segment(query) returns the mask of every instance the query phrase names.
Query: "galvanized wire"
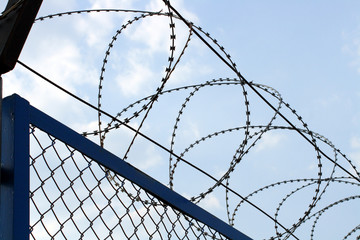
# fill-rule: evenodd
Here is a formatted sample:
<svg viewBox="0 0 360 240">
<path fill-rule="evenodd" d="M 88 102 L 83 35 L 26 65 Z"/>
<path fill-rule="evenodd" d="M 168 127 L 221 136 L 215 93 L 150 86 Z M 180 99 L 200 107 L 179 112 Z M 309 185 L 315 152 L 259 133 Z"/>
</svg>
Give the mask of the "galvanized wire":
<svg viewBox="0 0 360 240">
<path fill-rule="evenodd" d="M 30 130 L 31 151 L 30 158 L 30 239 L 172 239 L 227 239 L 212 229 L 172 208 L 133 183 L 106 169 L 98 163 L 50 135 L 32 126 Z M 118 184 L 107 177 L 110 173 Z"/>
<path fill-rule="evenodd" d="M 226 172 L 210 187 L 189 198 L 192 202 L 199 204 L 218 188 L 225 187 L 226 214 L 230 225 L 236 226 L 236 218 L 243 205 L 250 199 L 267 191 L 274 191 L 277 187 L 285 185 L 294 187 L 278 203 L 272 215 L 274 220 L 274 234 L 268 239 L 287 239 L 309 221 L 314 221 L 308 235 L 313 239 L 318 225 L 318 220 L 335 207 L 351 201 L 358 201 L 359 196 L 353 195 L 328 203 L 319 210 L 329 188 L 335 184 L 346 184 L 358 189 L 359 185 L 354 179 L 343 176 L 335 176 L 335 172 L 342 166 L 338 161 L 340 157 L 347 163 L 354 175 L 360 175 L 354 163 L 329 140 L 321 135 L 312 131 L 294 108 L 284 101 L 280 93 L 271 87 L 261 84 L 247 81 L 240 76 L 232 79 L 226 78 L 214 79 L 206 82 L 169 89 L 165 88 L 173 72 L 187 50 L 192 38 L 194 28 L 207 39 L 238 73 L 235 63 L 222 45 L 206 31 L 191 22 L 186 42 L 177 59 L 174 55 L 176 48 L 175 21 L 180 18 L 170 12 L 159 12 L 117 9 L 97 9 L 65 12 L 37 18 L 41 21 L 53 18 L 85 13 L 130 12 L 137 14 L 116 30 L 109 43 L 102 63 L 98 87 L 98 109 L 102 109 L 102 105 L 105 71 L 110 60 L 109 56 L 120 35 L 135 23 L 149 17 L 166 17 L 169 22 L 171 43 L 167 65 L 164 75 L 154 93 L 138 100 L 125 107 L 105 125 L 102 119 L 102 113 L 98 110 L 98 129 L 84 132 L 84 136 L 99 135 L 99 144 L 104 148 L 107 134 L 124 126 L 120 122 L 131 123 L 136 119 L 141 118 L 137 131 L 140 131 L 154 105 L 163 96 L 177 92 L 185 92 L 187 95 L 178 109 L 178 113 L 175 119 L 169 145 L 169 187 L 175 189 L 174 183 L 175 173 L 184 156 L 206 141 L 235 132 L 242 133 Z M 172 237 L 190 239 L 208 236 L 218 239 L 224 239 L 211 229 L 203 230 L 204 226 L 173 210 L 168 210 L 168 207 L 133 184 L 126 181 L 114 173 L 96 164 L 65 144 L 66 156 L 61 156 L 62 152 L 57 150 L 58 140 L 48 135 L 50 143 L 44 145 L 36 136 L 37 129 L 32 128 L 31 135 L 39 146 L 40 152 L 31 155 L 31 169 L 38 185 L 31 188 L 30 194 L 33 211 L 37 217 L 31 220 L 31 235 L 34 240 L 39 232 L 49 238 L 61 236 L 65 239 L 71 228 L 79 238 L 87 236 L 96 239 L 112 239 L 115 231 L 127 238 L 141 239 L 139 231 L 146 232 L 147 237 L 163 239 Z M 241 167 L 241 163 L 260 141 L 265 134 L 275 130 L 282 131 L 295 131 L 305 136 L 313 143 L 317 168 L 317 176 L 313 178 L 286 179 L 260 187 L 242 198 L 236 198 L 237 205 L 231 208 L 229 203 L 231 182 L 235 170 Z M 205 89 L 222 87 L 224 86 L 240 87 L 245 109 L 243 114 L 245 118 L 244 124 L 225 129 L 217 129 L 198 139 L 183 149 L 178 158 L 173 155 L 183 115 L 193 97 Z M 313 193 L 303 214 L 298 216 L 298 220 L 287 224 L 289 228 L 280 229 L 278 219 L 282 212 L 283 205 L 300 192 L 310 187 Z M 256 89 L 265 99 L 276 102 L 274 114 L 261 125 L 251 123 L 249 89 Z M 301 127 L 290 127 L 274 123 L 279 117 L 280 111 L 288 111 Z M 324 167 L 321 144 L 329 146 L 334 155 L 331 166 Z M 359 225 L 355 224 L 344 237 L 344 240 L 359 233 Z M 46 155 L 50 150 L 57 159 L 58 165 L 52 167 Z M 127 157 L 137 137 L 136 132 L 123 158 L 131 161 Z M 92 216 L 85 210 L 84 204 L 88 204 L 99 214 Z M 56 178 L 57 174 L 63 175 L 68 185 L 64 188 Z M 82 197 L 76 194 L 82 191 L 74 188 L 77 183 L 88 193 Z M 44 187 L 52 185 L 58 196 L 54 196 Z M 37 196 L 49 207 L 44 210 L 38 203 Z M 67 217 L 59 217 L 57 208 L 65 210 Z M 106 219 L 116 219 L 117 223 L 109 224 Z M 74 158 L 75 154 L 77 161 L 83 162 L 84 166 L 78 166 Z M 78 224 L 75 217 L 80 217 L 85 221 Z M 69 201 L 64 197 L 72 195 L 74 201 Z M 42 175 L 43 171 L 38 169 L 46 169 L 47 176 Z M 323 176 L 325 169 L 329 171 L 328 176 Z M 107 186 L 112 192 L 108 193 L 103 186 Z M 109 211 L 110 217 L 105 216 L 104 211 Z M 55 231 L 50 230 L 54 227 L 49 222 L 57 226 Z M 75 170 L 74 177 L 68 174 Z M 122 116 L 133 110 L 133 114 Z M 122 210 L 118 210 L 115 206 L 121 206 Z M 74 165 L 67 169 L 66 164 Z M 99 199 L 93 196 L 99 193 Z M 106 203 L 97 203 L 98 199 Z M 87 185 L 93 180 L 94 185 Z M 132 218 L 130 212 L 137 217 Z M 78 205 L 73 207 L 73 202 Z M 85 175 L 90 177 L 85 179 Z"/>
</svg>

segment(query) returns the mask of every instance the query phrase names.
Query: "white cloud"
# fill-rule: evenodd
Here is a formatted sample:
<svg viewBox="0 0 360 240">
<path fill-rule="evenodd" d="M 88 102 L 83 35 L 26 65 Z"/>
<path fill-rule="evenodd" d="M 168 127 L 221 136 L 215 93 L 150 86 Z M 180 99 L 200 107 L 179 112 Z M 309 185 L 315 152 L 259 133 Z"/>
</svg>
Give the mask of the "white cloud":
<svg viewBox="0 0 360 240">
<path fill-rule="evenodd" d="M 350 153 L 350 157 L 352 161 L 356 164 L 356 168 L 360 168 L 360 149 L 359 151 Z"/>
<path fill-rule="evenodd" d="M 355 163 L 357 168 L 360 168 L 360 137 L 355 136 L 353 137 L 352 137 L 350 141 L 350 145 L 353 150 L 349 155 L 350 155 L 350 159 Z"/>
<path fill-rule="evenodd" d="M 83 59 L 80 51 L 76 44 L 65 37 L 62 39 L 55 37 L 47 37 L 40 41 L 32 39 L 20 58 L 23 62 L 49 79 L 75 94 L 81 91 L 80 97 L 87 99 L 89 93 L 82 90 L 81 86 L 93 87 L 97 86 L 97 75 L 95 70 Z M 29 100 L 32 105 L 46 112 L 53 117 L 58 117 L 62 121 L 66 118 L 80 119 L 84 115 L 83 108 L 79 108 L 80 104 L 74 100 L 68 95 L 48 83 L 44 80 L 17 64 L 15 70 L 3 76 L 4 80 L 4 96 L 10 95 L 16 93 Z"/>
<path fill-rule="evenodd" d="M 7 6 L 7 1 L 1 1 L 0 4 L 0 12 L 3 12 L 4 11 L 6 6 Z"/>
<path fill-rule="evenodd" d="M 352 137 L 350 141 L 352 149 L 353 148 L 359 148 L 360 150 L 360 137 L 354 137 L 356 136 Z"/>
<path fill-rule="evenodd" d="M 75 0 L 60 1 L 56 0 L 46 0 L 48 1 L 43 1 L 39 11 L 40 17 L 45 11 L 46 13 L 46 15 L 50 13 L 55 13 L 60 12 L 67 11 L 70 9 L 75 9 L 77 6 L 79 1 Z"/>
<path fill-rule="evenodd" d="M 270 132 L 266 132 L 262 137 L 255 150 L 257 152 L 262 151 L 267 149 L 271 149 L 277 147 L 280 143 L 282 141 L 285 139 L 285 136 L 281 134 Z"/>
<path fill-rule="evenodd" d="M 144 19 L 139 25 L 129 31 L 125 31 L 125 35 L 131 40 L 139 43 L 143 43 L 147 45 L 149 52 L 169 52 L 170 40 L 169 35 L 170 37 L 170 29 L 167 21 L 165 17 L 159 16 L 150 17 Z"/>
<path fill-rule="evenodd" d="M 155 146 L 151 145 L 152 146 L 148 146 L 145 151 L 146 156 L 142 159 L 140 160 L 141 164 L 139 164 L 139 168 L 143 171 L 145 171 L 158 166 L 161 165 L 162 165 L 163 161 L 162 157 L 159 155 Z"/>
<path fill-rule="evenodd" d="M 91 0 L 90 2 L 92 5 L 91 9 L 109 8 L 113 9 L 114 8 L 119 8 L 126 9 L 131 8 L 133 4 L 136 1 L 126 0 Z"/>
<path fill-rule="evenodd" d="M 39 23 L 34 30 L 33 34 L 28 39 L 20 58 L 23 62 L 38 71 L 43 75 L 64 87 L 74 90 L 74 85 L 87 84 L 97 85 L 98 79 L 97 69 L 93 66 L 94 62 L 85 55 L 89 54 L 89 49 L 85 50 L 82 41 L 72 35 L 72 31 L 70 27 L 67 32 L 61 25 L 56 31 L 50 30 L 52 34 L 46 35 L 43 33 L 53 25 L 49 24 L 41 25 L 43 23 Z"/>
<path fill-rule="evenodd" d="M 116 26 L 116 23 L 120 18 L 114 16 L 120 16 L 119 14 L 115 15 L 114 13 L 89 13 L 91 14 L 84 15 L 80 18 L 76 20 L 74 26 L 76 30 L 77 34 L 83 35 L 83 38 L 89 47 L 101 49 L 107 47 L 107 43 L 111 42 L 111 36 L 115 34 L 116 28 L 114 30 L 114 26 Z"/>
<path fill-rule="evenodd" d="M 343 38 L 345 39 L 346 43 L 343 45 L 342 50 L 343 53 L 350 56 L 353 60 L 350 62 L 350 66 L 354 67 L 360 75 L 360 25 L 358 28 L 353 31 L 349 33 L 343 33 Z"/>
<path fill-rule="evenodd" d="M 124 96 L 135 96 L 139 94 L 147 94 L 151 93 L 155 89 L 151 89 L 151 86 L 155 83 L 154 78 L 155 80 L 155 75 L 148 64 L 144 60 L 144 56 L 138 51 L 132 51 L 128 57 L 128 61 L 127 70 L 118 74 L 116 81 L 122 92 Z"/>
<path fill-rule="evenodd" d="M 182 0 L 177 0 L 175 1 L 171 1 L 171 5 L 186 19 L 195 23 L 198 22 L 199 22 L 199 18 L 193 13 L 187 10 L 184 5 L 184 1 Z M 161 0 L 153 0 L 149 6 L 151 7 L 149 8 L 155 11 L 159 9 L 163 9 L 164 12 L 167 12 L 168 10 L 167 6 L 165 6 L 163 1 Z"/>
<path fill-rule="evenodd" d="M 189 138 L 192 142 L 193 141 L 200 138 L 201 136 L 200 130 L 198 125 L 195 122 L 188 120 L 186 124 L 187 126 L 183 128 L 186 129 L 183 133 L 185 137 Z"/>
<path fill-rule="evenodd" d="M 132 27 L 124 32 L 125 35 L 133 41 L 144 44 L 148 47 L 147 50 L 149 53 L 160 52 L 169 53 L 169 47 L 171 42 L 170 38 L 171 30 L 169 26 L 170 21 L 168 17 L 162 16 L 151 16 L 153 17 L 148 17 L 141 20 L 140 24 L 135 24 L 135 27 Z M 180 54 L 180 52 L 184 46 L 186 40 L 189 32 L 189 30 L 187 26 L 179 20 L 174 18 L 175 28 L 174 28 L 176 37 L 175 40 L 176 51 Z M 151 1 L 146 9 L 153 11 L 158 11 L 162 9 L 164 13 L 165 12 L 169 11 L 161 0 L 154 0 L 156 1 Z M 191 16 L 191 19 L 198 19 L 195 15 L 186 10 L 182 5 L 182 1 L 176 1 L 177 9 L 187 18 Z"/>
<path fill-rule="evenodd" d="M 9 73 L 4 76 L 4 95 L 6 96 L 11 94 L 16 93 L 29 100 L 31 104 L 43 109 L 50 111 L 55 109 L 58 111 L 61 109 L 65 108 L 64 105 L 69 98 L 67 95 L 46 83 L 45 81 L 41 80 L 26 70 L 24 69 L 19 69 L 18 71 Z"/>
<path fill-rule="evenodd" d="M 96 83 L 96 81 L 90 81 L 97 79 L 96 73 L 91 67 L 87 65 L 86 61 L 84 60 L 78 46 L 73 42 L 68 41 L 64 40 L 58 40 L 52 39 L 49 44 L 44 43 L 44 49 L 46 49 L 48 54 L 40 55 L 38 59 L 39 64 L 41 61 L 41 72 L 46 76 L 56 81 L 57 80 L 66 83 L 67 87 L 73 87 L 72 84 L 92 83 Z"/>
<path fill-rule="evenodd" d="M 165 69 L 170 52 L 169 48 L 171 44 L 169 22 L 168 18 L 163 16 L 153 16 L 139 20 L 128 27 L 121 33 L 126 38 L 125 43 L 123 37 L 118 39 L 121 43 L 116 42 L 116 47 L 122 47 L 121 52 L 121 57 L 117 57 L 118 53 L 113 51 L 111 55 L 112 71 L 118 72 L 115 79 L 123 95 L 126 97 L 148 94 L 154 91 L 161 78 L 165 73 Z M 104 32 L 108 32 L 108 28 L 115 25 L 114 19 L 106 14 L 92 15 L 81 18 L 76 24 L 76 29 L 85 37 L 87 44 L 91 47 L 95 47 L 109 41 L 108 37 Z M 175 44 L 176 48 L 175 53 L 175 60 L 182 50 L 188 35 L 188 28 L 178 20 L 175 28 L 176 34 Z M 186 63 L 179 67 L 178 71 L 187 71 L 186 76 L 183 74 L 177 76 L 174 81 L 183 81 L 186 77 L 191 75 L 195 70 L 190 68 L 194 63 Z M 145 9 L 154 11 L 158 11 L 162 9 L 165 13 L 167 10 L 164 4 L 161 0 L 156 0 L 150 2 Z M 97 1 L 92 1 L 93 8 L 100 8 L 100 6 L 115 6 L 110 0 L 108 4 Z M 176 1 L 176 6 L 181 12 L 185 12 L 185 15 L 192 15 L 182 7 L 182 1 Z M 210 72 L 205 66 L 197 66 L 197 70 L 201 69 L 201 72 Z M 124 47 L 128 43 L 127 40 L 131 41 L 131 48 Z M 122 24 L 123 19 L 116 21 Z M 120 4 L 123 8 L 127 7 Z M 196 19 L 195 15 L 191 16 Z M 108 72 L 110 67 L 107 67 Z"/>
<path fill-rule="evenodd" d="M 76 131 L 80 133 L 87 132 L 95 132 L 93 131 L 98 130 L 98 121 L 91 121 L 87 123 L 82 122 L 78 123 L 74 123 L 71 127 L 74 129 L 76 129 Z"/>
<path fill-rule="evenodd" d="M 207 194 L 205 198 L 201 201 L 199 205 L 203 208 L 209 210 L 216 210 L 221 209 L 221 205 L 219 200 L 215 195 L 210 193 L 211 194 Z"/>
<path fill-rule="evenodd" d="M 210 194 L 206 194 L 205 198 L 201 200 L 198 204 L 201 208 L 212 211 L 222 209 L 221 202 L 213 193 L 208 193 Z M 182 196 L 189 200 L 193 197 L 193 196 L 187 193 L 182 193 Z"/>
<path fill-rule="evenodd" d="M 342 99 L 338 94 L 333 93 L 333 94 L 325 96 L 327 97 L 325 98 L 319 98 L 317 102 L 324 108 L 333 107 L 333 104 L 339 103 L 340 101 L 344 101 L 343 97 Z"/>
<path fill-rule="evenodd" d="M 202 75 L 206 75 L 211 73 L 214 71 L 210 67 L 201 63 L 197 62 L 194 60 L 190 60 L 180 64 L 177 66 L 175 71 L 173 72 L 170 80 L 168 86 L 172 86 L 175 85 L 188 83 L 195 80 L 195 81 L 199 80 L 196 78 L 201 78 Z"/>
<path fill-rule="evenodd" d="M 45 218 L 44 222 L 46 222 L 46 228 L 43 227 L 39 224 L 36 225 L 33 229 L 31 233 L 34 236 L 39 239 L 44 239 L 49 238 L 49 233 L 52 234 L 56 233 L 60 228 L 60 226 L 58 222 L 55 218 Z M 73 236 L 76 235 L 75 231 L 74 233 L 73 231 Z"/>
</svg>

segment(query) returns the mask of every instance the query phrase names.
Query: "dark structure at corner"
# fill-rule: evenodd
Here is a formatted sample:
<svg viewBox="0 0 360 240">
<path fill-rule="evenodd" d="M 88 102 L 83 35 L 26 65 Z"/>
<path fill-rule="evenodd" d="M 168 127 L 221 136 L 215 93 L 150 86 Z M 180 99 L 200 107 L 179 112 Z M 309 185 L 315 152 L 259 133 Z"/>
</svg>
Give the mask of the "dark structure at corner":
<svg viewBox="0 0 360 240">
<path fill-rule="evenodd" d="M 14 68 L 21 51 L 35 19 L 42 2 L 42 0 L 9 0 L 7 4 L 6 8 L 0 17 L 0 75 L 10 71 Z"/>
<path fill-rule="evenodd" d="M 5 185 L 13 179 L 6 170 L 5 164 L 6 160 L 3 154 L 2 137 L 3 133 L 2 114 L 2 80 L 1 75 L 10 71 L 14 68 L 18 59 L 37 14 L 43 0 L 8 0 L 5 10 L 0 14 L 0 181 L 1 185 Z M 2 206 L 4 202 L 12 198 L 5 194 L 1 193 L 0 198 Z M 0 239 L 9 239 L 4 231 L 2 227 L 0 227 Z M 1 208 L 0 215 L 9 221 L 4 209 Z"/>
</svg>

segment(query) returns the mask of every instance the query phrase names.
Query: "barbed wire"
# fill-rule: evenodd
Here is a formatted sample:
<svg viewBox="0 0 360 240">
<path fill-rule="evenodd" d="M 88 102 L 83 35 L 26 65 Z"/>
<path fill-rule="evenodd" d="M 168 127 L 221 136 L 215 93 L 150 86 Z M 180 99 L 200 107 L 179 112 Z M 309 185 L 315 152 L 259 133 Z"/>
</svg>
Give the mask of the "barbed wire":
<svg viewBox="0 0 360 240">
<path fill-rule="evenodd" d="M 327 211 L 346 202 L 358 200 L 360 196 L 354 195 L 333 202 L 319 210 L 315 211 L 321 199 L 325 198 L 327 188 L 335 183 L 359 187 L 358 179 L 354 175 L 346 176 L 334 176 L 337 168 L 346 169 L 338 162 L 339 155 L 345 160 L 351 169 L 358 177 L 360 174 L 354 163 L 329 140 L 321 135 L 310 130 L 307 124 L 294 108 L 284 101 L 280 93 L 271 87 L 257 83 L 247 81 L 236 68 L 236 63 L 232 60 L 231 56 L 219 42 L 200 27 L 189 21 L 185 22 L 190 25 L 184 46 L 181 48 L 180 54 L 175 59 L 176 43 L 176 37 L 175 20 L 182 21 L 182 17 L 172 13 L 174 9 L 167 4 L 168 12 L 118 9 L 97 9 L 72 11 L 53 14 L 35 19 L 39 21 L 78 14 L 103 13 L 113 12 L 118 13 L 130 13 L 139 14 L 131 18 L 116 30 L 107 46 L 100 70 L 97 102 L 98 116 L 98 129 L 84 132 L 83 136 L 99 135 L 99 145 L 105 148 L 106 135 L 110 132 L 114 131 L 140 118 L 140 123 L 123 157 L 124 160 L 130 160 L 128 156 L 138 135 L 154 105 L 162 96 L 181 91 L 188 92 L 179 109 L 170 135 L 168 176 L 170 189 L 175 189 L 174 179 L 176 170 L 185 156 L 196 147 L 208 140 L 239 131 L 244 134 L 239 142 L 227 169 L 221 177 L 207 189 L 189 198 L 193 202 L 198 204 L 217 188 L 225 187 L 225 202 L 228 221 L 230 225 L 236 226 L 235 221 L 238 212 L 243 204 L 256 195 L 280 186 L 302 183 L 303 184 L 294 188 L 287 194 L 282 199 L 278 204 L 273 215 L 274 229 L 275 234 L 268 239 L 287 239 L 291 236 L 297 238 L 294 234 L 298 228 L 311 219 L 315 219 L 309 234 L 312 240 L 319 219 Z M 103 111 L 101 111 L 105 76 L 105 72 L 110 59 L 109 57 L 120 35 L 134 24 L 150 17 L 165 17 L 169 20 L 170 36 L 169 54 L 164 76 L 154 93 L 138 100 L 126 106 L 105 124 L 102 119 Z M 284 180 L 261 187 L 240 199 L 234 208 L 230 209 L 230 202 L 231 176 L 240 165 L 250 151 L 252 151 L 266 133 L 274 130 L 293 131 L 306 135 L 314 147 L 317 164 L 317 178 L 301 178 Z M 177 132 L 181 128 L 180 124 L 187 107 L 192 99 L 204 89 L 224 86 L 240 87 L 243 99 L 245 121 L 244 125 L 213 131 L 189 144 L 180 154 L 174 156 Z M 221 78 L 192 85 L 187 85 L 169 89 L 164 89 L 189 47 L 194 31 L 197 35 L 201 34 L 219 51 L 218 56 L 222 56 L 237 74 L 239 78 Z M 280 224 L 278 218 L 285 202 L 303 190 L 315 186 L 313 194 L 307 208 L 297 221 L 291 224 L 291 228 L 287 228 Z M 251 115 L 248 88 L 255 89 L 266 99 L 276 100 L 275 110 L 269 121 L 262 125 L 252 125 L 250 119 Z M 326 170 L 330 169 L 329 176 L 323 176 L 324 172 L 323 152 L 318 144 L 319 141 L 331 148 L 334 155 L 331 168 L 327 166 Z M 274 123 L 279 117 L 284 118 L 280 111 L 286 111 L 290 112 L 302 127 L 278 125 Z M 122 186 L 122 180 L 109 171 L 105 169 L 107 179 L 117 188 Z M 360 229 L 358 224 L 345 235 L 344 240 L 357 233 Z M 162 203 L 146 200 L 145 205 L 157 206 Z M 127 192 L 128 197 L 137 201 L 143 201 L 139 198 Z M 134 109 L 133 113 L 126 117 L 122 116 Z M 283 232 L 279 231 L 279 226 L 283 227 Z"/>
</svg>

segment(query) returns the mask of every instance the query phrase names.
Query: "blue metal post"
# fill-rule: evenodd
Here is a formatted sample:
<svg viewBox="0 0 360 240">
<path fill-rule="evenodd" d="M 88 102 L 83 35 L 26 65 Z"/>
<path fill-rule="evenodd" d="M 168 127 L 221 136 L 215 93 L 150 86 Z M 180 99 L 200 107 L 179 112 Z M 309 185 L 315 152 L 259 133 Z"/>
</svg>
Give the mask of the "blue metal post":
<svg viewBox="0 0 360 240">
<path fill-rule="evenodd" d="M 4 100 L 2 108 L 2 134 L 1 169 L 0 204 L 0 240 L 20 240 L 29 239 L 29 103 L 18 96 L 14 95 Z"/>
</svg>

